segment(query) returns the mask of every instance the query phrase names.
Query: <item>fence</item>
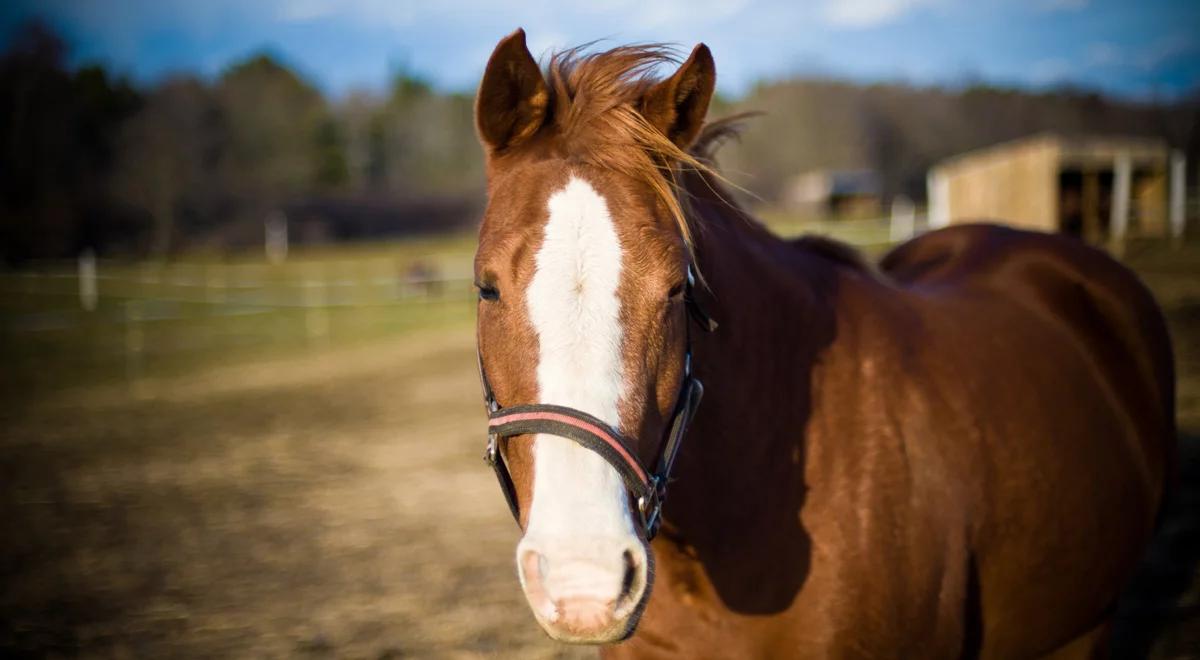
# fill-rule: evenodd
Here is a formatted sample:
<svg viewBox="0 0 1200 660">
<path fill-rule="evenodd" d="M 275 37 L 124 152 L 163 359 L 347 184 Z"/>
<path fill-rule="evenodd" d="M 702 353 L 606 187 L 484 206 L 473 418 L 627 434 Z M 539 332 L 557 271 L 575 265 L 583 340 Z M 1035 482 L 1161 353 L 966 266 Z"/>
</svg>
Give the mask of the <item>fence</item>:
<svg viewBox="0 0 1200 660">
<path fill-rule="evenodd" d="M 135 382 L 149 376 L 181 371 L 196 364 L 234 360 L 291 349 L 386 336 L 416 328 L 469 320 L 474 306 L 469 253 L 454 252 L 417 257 L 392 255 L 383 250 L 378 254 L 360 252 L 351 258 L 292 260 L 278 265 L 261 262 L 179 262 L 166 264 L 105 262 L 83 254 L 78 263 L 44 262 L 24 271 L 0 274 L 0 331 L 4 340 L 3 355 L 13 372 L 52 386 L 119 377 Z"/>
<path fill-rule="evenodd" d="M 0 273 L 0 331 L 5 342 L 0 354 L 14 372 L 55 385 L 123 377 L 134 384 L 151 375 L 186 372 L 189 368 L 312 347 L 396 335 L 418 328 L 470 321 L 474 307 L 471 256 L 473 238 L 460 239 L 415 251 L 410 244 L 334 250 L 319 259 L 293 255 L 280 264 L 265 260 L 128 263 L 99 260 L 85 253 L 77 262 L 41 262 L 22 272 Z M 890 218 L 818 223 L 771 222 L 772 227 L 784 235 L 810 232 L 830 235 L 863 246 L 883 247 L 917 230 L 920 222 L 908 209 L 898 222 Z"/>
</svg>

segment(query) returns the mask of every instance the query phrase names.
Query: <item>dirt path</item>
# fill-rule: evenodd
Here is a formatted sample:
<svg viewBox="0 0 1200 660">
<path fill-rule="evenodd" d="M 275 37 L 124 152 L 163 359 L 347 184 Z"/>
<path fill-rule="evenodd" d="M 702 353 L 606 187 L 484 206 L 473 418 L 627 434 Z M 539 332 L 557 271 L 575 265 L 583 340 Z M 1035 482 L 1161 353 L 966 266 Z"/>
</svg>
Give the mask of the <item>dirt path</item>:
<svg viewBox="0 0 1200 660">
<path fill-rule="evenodd" d="M 145 383 L 137 400 L 120 386 L 78 394 L 5 415 L 2 513 L 10 535 L 1 549 L 5 588 L 0 604 L 0 649 L 139 657 L 290 657 L 307 654 L 336 657 L 555 657 L 565 651 L 542 636 L 521 599 L 510 560 L 517 533 L 480 459 L 482 418 L 475 375 L 470 371 L 472 335 L 466 328 L 274 365 L 219 370 L 194 379 Z"/>
</svg>

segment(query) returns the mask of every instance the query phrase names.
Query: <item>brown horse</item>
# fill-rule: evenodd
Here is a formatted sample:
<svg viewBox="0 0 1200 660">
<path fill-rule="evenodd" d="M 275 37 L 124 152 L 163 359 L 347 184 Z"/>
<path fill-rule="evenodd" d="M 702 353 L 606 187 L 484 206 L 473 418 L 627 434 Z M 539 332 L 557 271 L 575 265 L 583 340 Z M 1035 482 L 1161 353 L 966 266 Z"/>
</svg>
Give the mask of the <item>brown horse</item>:
<svg viewBox="0 0 1200 660">
<path fill-rule="evenodd" d="M 1113 605 L 1152 531 L 1173 463 L 1173 366 L 1165 323 L 1150 294 L 1129 271 L 1105 255 L 1071 239 L 979 225 L 934 232 L 898 247 L 875 269 L 842 245 L 820 239 L 781 240 L 731 202 L 706 155 L 729 124 L 703 125 L 715 78 L 713 59 L 702 44 L 665 80 L 652 73 L 670 54 L 657 47 L 624 47 L 597 54 L 560 53 L 542 74 L 519 31 L 501 41 L 488 63 L 477 100 L 477 128 L 486 151 L 489 199 L 476 258 L 480 363 L 490 407 L 494 461 L 524 533 L 516 551 L 517 574 L 536 619 L 553 638 L 607 644 L 605 655 L 704 657 L 1082 657 L 1101 652 Z M 656 513 L 676 447 L 679 451 L 658 537 Z"/>
</svg>

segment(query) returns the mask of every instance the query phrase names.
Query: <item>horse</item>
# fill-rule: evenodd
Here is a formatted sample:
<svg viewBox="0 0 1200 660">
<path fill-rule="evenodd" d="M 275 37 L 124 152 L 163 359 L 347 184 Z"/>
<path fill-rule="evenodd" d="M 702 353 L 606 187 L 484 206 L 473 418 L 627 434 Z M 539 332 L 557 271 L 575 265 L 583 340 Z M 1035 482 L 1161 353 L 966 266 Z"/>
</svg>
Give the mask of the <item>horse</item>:
<svg viewBox="0 0 1200 660">
<path fill-rule="evenodd" d="M 1151 534 L 1171 479 L 1175 439 L 1173 358 L 1163 315 L 1138 277 L 1107 255 L 1074 239 L 986 225 L 955 226 L 916 237 L 873 264 L 843 244 L 824 238 L 779 239 L 735 202 L 712 157 L 717 144 L 735 129 L 730 121 L 705 122 L 716 79 L 712 53 L 701 43 L 682 61 L 657 44 L 559 52 L 541 70 L 519 30 L 499 41 L 486 66 L 476 101 L 476 128 L 485 153 L 487 196 L 475 259 L 478 357 L 489 415 L 488 455 L 523 534 L 516 547 L 516 575 L 536 621 L 554 640 L 600 645 L 604 657 L 1069 658 L 1102 654 L 1113 606 Z"/>
</svg>

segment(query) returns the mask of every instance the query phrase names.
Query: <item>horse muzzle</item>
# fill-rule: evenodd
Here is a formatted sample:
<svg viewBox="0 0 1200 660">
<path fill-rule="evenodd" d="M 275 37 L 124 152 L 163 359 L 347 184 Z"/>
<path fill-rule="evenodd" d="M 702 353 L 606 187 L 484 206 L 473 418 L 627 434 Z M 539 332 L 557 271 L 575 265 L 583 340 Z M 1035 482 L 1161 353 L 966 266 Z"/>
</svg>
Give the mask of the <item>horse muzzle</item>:
<svg viewBox="0 0 1200 660">
<path fill-rule="evenodd" d="M 632 635 L 650 591 L 652 576 L 652 555 L 639 537 L 593 538 L 573 536 L 553 538 L 523 538 L 517 549 L 518 572 L 525 595 L 537 621 L 552 638 L 563 642 L 597 644 L 616 642 Z"/>
</svg>

